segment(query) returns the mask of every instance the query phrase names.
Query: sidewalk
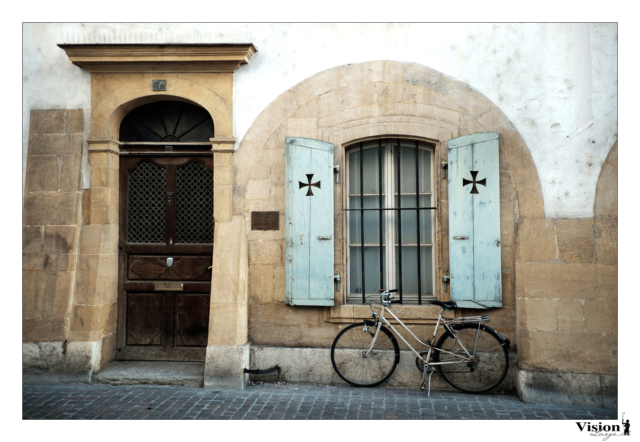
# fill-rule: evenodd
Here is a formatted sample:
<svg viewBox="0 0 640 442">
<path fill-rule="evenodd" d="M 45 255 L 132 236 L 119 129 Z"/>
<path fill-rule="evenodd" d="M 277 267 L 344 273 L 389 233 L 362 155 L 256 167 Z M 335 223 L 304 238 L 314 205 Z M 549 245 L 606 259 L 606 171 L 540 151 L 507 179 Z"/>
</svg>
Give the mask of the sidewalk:
<svg viewBox="0 0 640 442">
<path fill-rule="evenodd" d="M 484 419 L 541 419 L 604 420 L 617 418 L 617 410 L 586 407 L 541 404 L 524 404 L 514 395 L 472 395 L 448 392 L 432 392 L 429 398 L 425 391 L 381 388 L 367 389 L 286 384 L 251 385 L 243 391 L 217 390 L 148 386 L 98 386 L 94 385 L 54 386 L 23 386 L 23 419 Z"/>
</svg>

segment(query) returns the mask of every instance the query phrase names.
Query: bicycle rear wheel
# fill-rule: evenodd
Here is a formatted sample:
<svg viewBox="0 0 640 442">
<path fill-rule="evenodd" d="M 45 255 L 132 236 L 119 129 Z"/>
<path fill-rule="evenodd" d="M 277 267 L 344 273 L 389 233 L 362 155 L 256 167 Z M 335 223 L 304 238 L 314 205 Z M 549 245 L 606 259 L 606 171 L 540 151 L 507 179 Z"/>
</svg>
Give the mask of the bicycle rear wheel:
<svg viewBox="0 0 640 442">
<path fill-rule="evenodd" d="M 390 377 L 399 362 L 400 355 L 398 343 L 393 335 L 389 330 L 382 326 L 371 351 L 365 355 L 374 336 L 376 329 L 374 325 L 363 322 L 350 325 L 340 332 L 334 340 L 331 350 L 331 359 L 334 369 L 341 378 L 352 385 L 362 387 L 370 387 L 378 385 Z"/>
<path fill-rule="evenodd" d="M 477 331 L 478 336 L 475 356 L 473 362 L 455 363 L 437 366 L 446 382 L 459 390 L 468 393 L 480 393 L 487 392 L 498 386 L 505 379 L 509 366 L 509 359 L 507 345 L 503 338 L 492 329 L 481 324 L 478 330 L 478 324 L 460 324 L 452 327 L 460 340 L 469 353 L 473 353 L 474 344 Z M 437 342 L 434 357 L 434 362 L 448 362 L 459 360 L 455 355 L 467 357 L 467 353 L 449 331 L 446 331 Z M 453 353 L 453 355 L 439 351 L 440 349 Z"/>
</svg>

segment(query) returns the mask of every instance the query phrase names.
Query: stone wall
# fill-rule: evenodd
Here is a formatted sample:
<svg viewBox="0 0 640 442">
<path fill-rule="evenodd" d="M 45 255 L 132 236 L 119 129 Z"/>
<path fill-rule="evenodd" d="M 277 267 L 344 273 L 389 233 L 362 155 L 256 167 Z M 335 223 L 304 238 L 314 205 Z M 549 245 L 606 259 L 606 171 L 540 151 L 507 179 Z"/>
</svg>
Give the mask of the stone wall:
<svg viewBox="0 0 640 442">
<path fill-rule="evenodd" d="M 537 172 L 524 142 L 512 124 L 494 104 L 469 86 L 427 67 L 411 63 L 376 61 L 338 67 L 315 75 L 285 92 L 266 108 L 251 127 L 233 158 L 234 182 L 233 215 L 243 215 L 250 226 L 251 211 L 280 211 L 280 231 L 248 231 L 249 247 L 249 338 L 252 345 L 269 346 L 329 348 L 342 324 L 370 317 L 369 306 L 344 304 L 346 283 L 341 284 L 341 293 L 335 293 L 335 307 L 290 307 L 285 304 L 284 283 L 285 274 L 284 213 L 285 136 L 297 136 L 321 139 L 335 144 L 334 163 L 340 164 L 344 172 L 344 146 L 356 140 L 389 136 L 403 136 L 429 140 L 436 145 L 436 165 L 447 158 L 447 140 L 471 133 L 496 131 L 500 133 L 501 220 L 503 280 L 503 308 L 491 310 L 492 324 L 506 337 L 516 341 L 515 254 L 517 224 L 520 216 L 545 217 Z M 438 292 L 443 300 L 448 298 L 440 279 L 449 271 L 447 181 L 440 179 L 439 167 L 434 167 L 436 192 L 439 192 L 437 222 Z M 335 272 L 346 278 L 345 226 L 343 178 L 340 185 L 334 185 L 335 197 Z M 440 309 L 429 306 L 404 307 L 408 320 L 420 336 L 426 336 Z"/>
<path fill-rule="evenodd" d="M 26 375 L 51 374 L 58 380 L 73 378 L 82 373 L 85 363 L 79 355 L 84 354 L 84 343 L 71 342 L 73 318 L 72 310 L 77 276 L 78 248 L 82 216 L 82 192 L 80 188 L 81 159 L 83 142 L 83 110 L 56 109 L 52 110 L 35 110 L 31 112 L 30 131 L 23 213 L 23 337 L 23 362 Z"/>
<path fill-rule="evenodd" d="M 599 177 L 593 218 L 567 220 L 524 217 L 519 222 L 516 264 L 519 359 L 522 376 L 521 396 L 528 400 L 549 400 L 566 403 L 590 403 L 603 406 L 615 404 L 618 350 L 617 343 L 617 141 L 612 147 Z M 566 373 L 560 382 L 553 382 L 556 373 Z"/>
</svg>

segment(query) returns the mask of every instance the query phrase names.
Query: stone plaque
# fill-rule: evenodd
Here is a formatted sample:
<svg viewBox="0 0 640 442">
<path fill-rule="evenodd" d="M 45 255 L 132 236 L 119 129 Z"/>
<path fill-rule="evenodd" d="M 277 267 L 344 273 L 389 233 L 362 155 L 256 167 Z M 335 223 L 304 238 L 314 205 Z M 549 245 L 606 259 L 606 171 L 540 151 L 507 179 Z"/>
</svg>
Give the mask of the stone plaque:
<svg viewBox="0 0 640 442">
<path fill-rule="evenodd" d="M 183 291 L 183 283 L 163 282 L 161 283 L 155 283 L 154 286 L 155 291 Z"/>
<path fill-rule="evenodd" d="M 155 91 L 166 91 L 166 80 L 162 79 L 158 79 L 156 80 L 152 80 L 152 90 Z"/>
<path fill-rule="evenodd" d="M 251 213 L 251 230 L 279 230 L 279 211 L 259 212 L 255 212 L 255 211 Z"/>
</svg>

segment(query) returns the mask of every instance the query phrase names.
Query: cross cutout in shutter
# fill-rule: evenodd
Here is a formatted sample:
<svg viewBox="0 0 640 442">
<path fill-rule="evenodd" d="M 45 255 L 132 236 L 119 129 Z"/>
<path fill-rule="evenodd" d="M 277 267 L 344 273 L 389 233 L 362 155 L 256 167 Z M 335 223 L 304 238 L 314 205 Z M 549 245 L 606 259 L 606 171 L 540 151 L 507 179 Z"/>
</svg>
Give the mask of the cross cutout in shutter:
<svg viewBox="0 0 640 442">
<path fill-rule="evenodd" d="M 466 180 L 468 179 L 463 178 L 463 187 L 469 184 L 473 184 L 470 194 L 479 194 L 478 190 L 477 189 L 476 184 L 478 184 L 482 185 L 486 187 L 486 178 L 478 181 L 476 181 L 476 176 L 477 178 L 478 171 L 470 171 L 470 172 L 472 176 L 472 181 Z"/>
<path fill-rule="evenodd" d="M 315 183 L 311 183 L 312 179 L 312 178 L 314 174 L 306 174 L 308 181 L 308 183 L 304 183 L 299 181 L 299 189 L 301 189 L 308 186 L 308 190 L 306 196 L 314 196 L 314 195 L 311 188 L 312 186 L 314 187 L 321 188 L 321 182 L 319 181 Z"/>
</svg>

